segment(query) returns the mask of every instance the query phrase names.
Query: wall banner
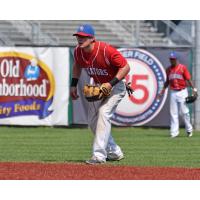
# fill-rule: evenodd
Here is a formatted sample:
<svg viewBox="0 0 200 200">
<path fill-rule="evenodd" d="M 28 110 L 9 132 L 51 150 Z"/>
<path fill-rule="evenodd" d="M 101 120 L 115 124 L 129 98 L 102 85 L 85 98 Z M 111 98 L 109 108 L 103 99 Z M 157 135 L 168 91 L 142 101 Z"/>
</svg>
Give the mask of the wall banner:
<svg viewBox="0 0 200 200">
<path fill-rule="evenodd" d="M 159 113 L 163 106 L 165 102 L 166 98 L 166 94 L 159 100 L 157 97 L 163 87 L 164 83 L 166 79 L 165 69 L 161 63 L 154 55 L 147 51 L 142 49 L 118 49 L 127 60 L 131 68 L 130 72 L 126 78 L 126 82 L 130 82 L 133 89 L 134 89 L 134 93 L 129 97 L 127 93 L 118 106 L 116 111 L 112 119 L 113 123 L 119 125 L 142 125 L 150 121 Z"/>
<path fill-rule="evenodd" d="M 0 123 L 7 125 L 68 125 L 69 115 L 68 117 L 69 95 L 69 77 L 70 73 L 69 66 L 69 48 L 46 47 L 45 48 L 23 47 L 2 47 L 0 50 Z"/>
<path fill-rule="evenodd" d="M 126 82 L 131 82 L 131 86 L 134 88 L 134 92 L 129 98 L 127 93 L 126 95 L 119 104 L 114 115 L 112 119 L 112 123 L 118 126 L 133 126 L 168 127 L 170 124 L 169 101 L 169 91 L 167 90 L 164 96 L 160 99 L 157 98 L 158 94 L 162 88 L 166 78 L 165 69 L 170 65 L 169 58 L 169 54 L 172 50 L 176 51 L 179 56 L 179 62 L 186 65 L 192 72 L 191 52 L 191 48 L 174 48 L 150 47 L 148 48 L 124 48 L 118 49 L 123 55 L 127 60 L 131 68 L 130 73 L 126 77 Z M 87 124 L 87 117 L 88 103 L 82 94 L 82 90 L 84 83 L 88 83 L 88 75 L 83 72 L 79 81 L 78 88 L 80 98 L 73 102 L 73 124 Z M 183 125 L 181 118 L 180 119 L 180 125 Z"/>
</svg>

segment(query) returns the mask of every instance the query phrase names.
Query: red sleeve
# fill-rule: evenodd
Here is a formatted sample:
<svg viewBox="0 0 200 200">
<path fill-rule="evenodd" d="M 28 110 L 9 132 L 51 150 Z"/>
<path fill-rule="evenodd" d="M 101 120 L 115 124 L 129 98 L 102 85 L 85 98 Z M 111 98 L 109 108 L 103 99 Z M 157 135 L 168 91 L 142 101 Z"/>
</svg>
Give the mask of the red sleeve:
<svg viewBox="0 0 200 200">
<path fill-rule="evenodd" d="M 118 68 L 122 68 L 126 66 L 127 65 L 127 61 L 121 54 L 121 53 L 111 46 L 109 46 L 107 47 L 108 53 L 108 58 L 111 65 Z"/>
<path fill-rule="evenodd" d="M 188 71 L 187 67 L 183 65 L 183 70 L 184 68 L 183 75 L 186 80 L 190 80 L 191 78 L 190 72 Z"/>
</svg>

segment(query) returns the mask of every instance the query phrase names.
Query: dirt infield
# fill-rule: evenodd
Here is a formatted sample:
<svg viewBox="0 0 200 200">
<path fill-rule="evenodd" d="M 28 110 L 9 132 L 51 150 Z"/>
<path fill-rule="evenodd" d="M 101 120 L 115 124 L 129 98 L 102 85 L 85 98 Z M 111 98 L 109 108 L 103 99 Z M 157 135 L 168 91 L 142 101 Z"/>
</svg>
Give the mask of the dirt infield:
<svg viewBox="0 0 200 200">
<path fill-rule="evenodd" d="M 162 167 L 142 167 L 120 166 L 103 165 L 93 166 L 82 164 L 60 163 L 61 164 L 53 163 L 20 163 L 6 162 L 2 162 L 0 165 L 0 179 L 3 180 L 200 180 L 200 168 L 184 168 Z"/>
</svg>

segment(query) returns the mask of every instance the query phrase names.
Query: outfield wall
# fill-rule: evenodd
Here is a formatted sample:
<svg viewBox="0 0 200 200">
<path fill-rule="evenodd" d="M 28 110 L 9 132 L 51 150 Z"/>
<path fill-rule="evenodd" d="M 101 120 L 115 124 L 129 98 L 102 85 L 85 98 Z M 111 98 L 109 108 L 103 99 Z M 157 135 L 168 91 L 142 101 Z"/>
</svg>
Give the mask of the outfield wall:
<svg viewBox="0 0 200 200">
<path fill-rule="evenodd" d="M 141 126 L 164 127 L 168 127 L 170 122 L 169 109 L 169 95 L 167 91 L 165 95 L 161 100 L 162 101 L 157 101 L 157 96 L 163 86 L 164 82 L 166 78 L 163 72 L 168 67 L 170 63 L 168 58 L 170 51 L 175 50 L 179 57 L 180 63 L 187 65 L 192 74 L 192 53 L 191 49 L 187 48 L 175 48 L 177 49 L 159 48 L 127 49 L 119 49 L 121 52 L 127 59 L 131 67 L 131 70 L 129 74 L 126 78 L 132 85 L 136 89 L 131 98 L 129 98 L 127 94 L 119 105 L 112 119 L 112 123 L 116 125 L 125 126 Z M 73 114 L 74 118 L 73 123 L 78 124 L 87 124 L 87 103 L 82 94 L 82 88 L 85 83 L 90 82 L 85 72 L 83 72 L 80 80 L 79 89 L 80 99 L 73 102 Z M 180 119 L 180 124 L 183 125 L 182 119 Z M 192 108 L 190 105 L 190 109 L 192 112 Z"/>
<path fill-rule="evenodd" d="M 67 126 L 71 124 L 87 124 L 87 117 L 88 103 L 85 99 L 82 92 L 83 85 L 91 81 L 83 69 L 79 82 L 78 89 L 80 98 L 76 101 L 72 102 L 69 96 L 69 87 L 73 62 L 73 48 L 65 47 L 0 47 L 0 124 L 5 125 L 29 125 L 37 126 L 41 125 L 52 126 L 56 125 Z M 130 98 L 126 95 L 118 107 L 112 119 L 113 124 L 121 126 L 169 126 L 169 97 L 168 92 L 159 102 L 156 98 L 162 87 L 166 78 L 164 73 L 166 68 L 169 64 L 168 55 L 172 49 L 164 48 L 128 49 L 124 48 L 119 50 L 127 59 L 131 67 L 131 70 L 125 81 L 129 81 L 135 90 L 133 94 Z M 174 49 L 178 52 L 180 62 L 188 66 L 192 72 L 192 54 L 191 49 L 187 48 Z"/>
</svg>

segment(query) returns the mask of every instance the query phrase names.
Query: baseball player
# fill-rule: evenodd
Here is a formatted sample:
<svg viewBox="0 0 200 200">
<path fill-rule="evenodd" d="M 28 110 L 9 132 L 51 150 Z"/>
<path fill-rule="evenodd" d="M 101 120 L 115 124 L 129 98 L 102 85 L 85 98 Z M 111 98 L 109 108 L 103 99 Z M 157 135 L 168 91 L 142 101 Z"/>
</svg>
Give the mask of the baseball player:
<svg viewBox="0 0 200 200">
<path fill-rule="evenodd" d="M 95 32 L 92 26 L 88 24 L 85 24 L 78 27 L 77 32 L 72 36 L 76 36 L 78 44 L 74 51 L 74 58 L 73 73 L 71 85 L 70 94 L 73 100 L 76 100 L 78 97 L 77 90 L 77 86 L 80 75 L 82 69 L 86 70 L 88 75 L 93 78 L 96 84 L 103 84 L 109 90 L 111 90 L 111 95 L 105 99 L 101 100 L 96 104 L 90 102 L 88 112 L 88 123 L 94 135 L 93 147 L 93 151 L 91 159 L 86 161 L 87 164 L 95 164 L 104 163 L 108 160 L 120 160 L 124 157 L 123 153 L 121 149 L 115 142 L 111 134 L 111 118 L 116 109 L 117 106 L 124 96 L 126 92 L 126 88 L 124 82 L 122 81 L 129 72 L 130 68 L 125 58 L 114 48 L 106 43 L 95 40 Z"/>
<path fill-rule="evenodd" d="M 169 85 L 170 89 L 170 133 L 172 138 L 178 137 L 179 133 L 179 114 L 183 117 L 185 125 L 185 129 L 188 137 L 191 137 L 193 129 L 190 121 L 190 117 L 189 110 L 185 102 L 185 99 L 188 95 L 187 85 L 191 87 L 194 93 L 198 91 L 197 90 L 196 87 L 195 89 L 191 80 L 191 76 L 186 66 L 180 63 L 178 63 L 177 56 L 176 52 L 171 52 L 169 56 L 169 58 L 171 65 L 166 69 L 167 79 L 162 90 L 161 91 L 160 96 L 164 95 L 165 90 Z"/>
</svg>

